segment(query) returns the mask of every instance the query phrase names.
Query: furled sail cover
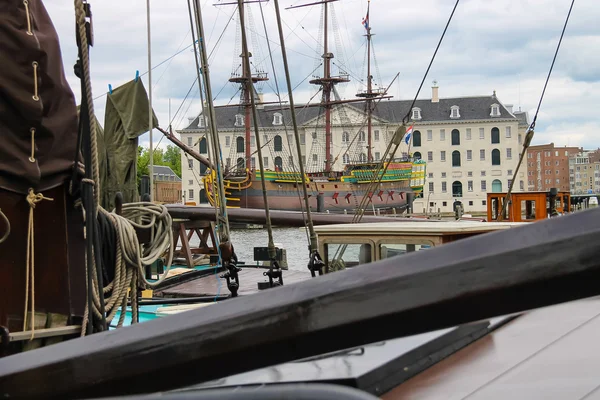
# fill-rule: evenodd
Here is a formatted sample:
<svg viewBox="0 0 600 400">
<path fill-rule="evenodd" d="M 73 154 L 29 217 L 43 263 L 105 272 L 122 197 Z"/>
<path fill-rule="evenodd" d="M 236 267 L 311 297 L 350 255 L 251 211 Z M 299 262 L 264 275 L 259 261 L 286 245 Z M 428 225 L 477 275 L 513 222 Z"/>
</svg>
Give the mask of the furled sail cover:
<svg viewBox="0 0 600 400">
<path fill-rule="evenodd" d="M 109 210 L 113 209 L 116 192 L 122 192 L 124 202 L 131 202 L 138 201 L 139 197 L 137 183 L 137 165 L 138 137 L 145 132 L 149 131 L 148 126 L 148 111 L 149 107 L 147 94 L 140 78 L 129 82 L 113 90 L 112 94 L 107 95 L 103 141 L 103 146 L 106 152 L 105 167 L 101 171 L 101 181 L 105 185 L 102 189 L 102 206 Z M 153 111 L 153 128 L 159 125 Z"/>
<path fill-rule="evenodd" d="M 77 135 L 77 116 L 74 96 L 65 77 L 57 33 L 46 10 L 41 1 L 1 0 L 0 5 L 0 58 L 2 65 L 0 73 L 0 188 L 20 193 L 27 193 L 29 187 L 39 192 L 61 185 L 69 177 L 75 154 Z"/>
</svg>

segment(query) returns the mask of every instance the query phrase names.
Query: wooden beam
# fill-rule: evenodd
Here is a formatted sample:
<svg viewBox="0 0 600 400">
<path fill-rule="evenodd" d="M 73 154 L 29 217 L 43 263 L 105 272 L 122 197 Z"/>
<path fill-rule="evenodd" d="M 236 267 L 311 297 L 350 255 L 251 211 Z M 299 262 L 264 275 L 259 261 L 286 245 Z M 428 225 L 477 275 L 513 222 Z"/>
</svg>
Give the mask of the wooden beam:
<svg viewBox="0 0 600 400">
<path fill-rule="evenodd" d="M 41 329 L 36 329 L 34 332 L 34 338 L 38 339 L 72 335 L 81 333 L 81 325 L 70 325 L 72 326 L 57 327 L 53 328 Z M 9 333 L 9 340 L 10 342 L 30 340 L 32 335 L 30 331 L 22 331 L 16 332 Z M 2 343 L 2 338 L 0 335 L 0 343 Z"/>
<path fill-rule="evenodd" d="M 64 398 L 121 395 L 172 389 L 323 353 L 448 327 L 592 296 L 600 294 L 600 248 L 594 239 L 600 235 L 600 208 L 465 239 L 439 247 L 395 257 L 291 285 L 284 286 L 199 309 L 108 332 L 101 333 L 6 358 L 0 361 L 0 393 L 7 397 L 46 398 L 50 396 Z"/>
</svg>

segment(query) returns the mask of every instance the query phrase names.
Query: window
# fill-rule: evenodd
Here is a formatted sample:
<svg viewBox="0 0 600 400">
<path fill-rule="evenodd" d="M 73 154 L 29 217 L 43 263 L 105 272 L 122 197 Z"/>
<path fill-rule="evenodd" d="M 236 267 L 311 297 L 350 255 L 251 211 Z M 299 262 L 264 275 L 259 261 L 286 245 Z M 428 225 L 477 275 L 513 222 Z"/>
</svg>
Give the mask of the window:
<svg viewBox="0 0 600 400">
<path fill-rule="evenodd" d="M 473 172 L 472 171 L 468 171 L 467 174 L 468 177 L 472 177 L 473 176 Z"/>
<path fill-rule="evenodd" d="M 453 197 L 462 197 L 462 183 L 459 181 L 454 181 L 452 184 L 452 193 Z"/>
<path fill-rule="evenodd" d="M 468 202 L 469 206 L 473 206 L 473 201 L 470 201 Z"/>
<path fill-rule="evenodd" d="M 365 153 L 361 153 L 359 156 L 359 160 L 362 164 L 363 163 L 367 161 L 367 157 Z"/>
<path fill-rule="evenodd" d="M 481 191 L 486 191 L 487 189 L 487 184 L 486 180 L 482 180 L 481 183 Z"/>
<path fill-rule="evenodd" d="M 482 176 L 486 176 L 486 171 L 484 170 L 482 170 L 480 175 Z"/>
<path fill-rule="evenodd" d="M 421 160 L 422 157 L 420 152 L 415 152 L 413 155 L 413 159 L 416 160 Z"/>
<path fill-rule="evenodd" d="M 512 183 L 512 180 L 510 179 L 509 178 L 507 182 L 508 184 L 509 189 Z"/>
<path fill-rule="evenodd" d="M 507 138 L 511 138 L 511 128 L 510 126 L 506 126 L 505 129 L 505 137 Z"/>
<path fill-rule="evenodd" d="M 282 125 L 282 114 L 278 113 L 276 113 L 274 114 L 273 125 Z"/>
<path fill-rule="evenodd" d="M 493 149 L 492 152 L 492 165 L 500 165 L 500 151 L 497 149 Z"/>
<path fill-rule="evenodd" d="M 421 115 L 421 109 L 416 107 L 415 106 L 412 110 L 412 114 L 411 119 L 415 120 L 419 120 L 422 118 Z"/>
<path fill-rule="evenodd" d="M 522 135 L 520 134 L 518 134 L 518 144 L 522 144 Z"/>
<path fill-rule="evenodd" d="M 263 157 L 263 167 L 265 168 L 269 168 L 269 158 L 267 157 Z"/>
<path fill-rule="evenodd" d="M 192 140 L 193 140 L 191 136 L 187 138 L 187 142 L 189 147 L 192 147 Z"/>
<path fill-rule="evenodd" d="M 294 160 L 293 156 L 289 156 L 288 161 L 290 166 L 293 168 L 294 164 Z"/>
<path fill-rule="evenodd" d="M 255 147 L 256 145 L 256 138 L 253 134 L 250 138 L 250 145 L 251 147 Z M 264 142 L 267 143 L 267 141 Z"/>
<path fill-rule="evenodd" d="M 451 108 L 450 118 L 453 119 L 455 119 L 460 118 L 459 107 L 460 106 L 454 105 Z"/>
<path fill-rule="evenodd" d="M 471 140 L 471 128 L 467 128 L 466 131 L 466 140 Z"/>
<path fill-rule="evenodd" d="M 255 157 L 251 157 L 251 169 L 256 169 L 256 161 Z"/>
<path fill-rule="evenodd" d="M 189 169 L 193 169 L 193 161 L 192 159 L 188 159 L 188 165 Z"/>
<path fill-rule="evenodd" d="M 445 151 L 441 151 L 440 154 L 440 158 L 442 162 L 445 162 L 446 160 L 446 153 Z"/>
<path fill-rule="evenodd" d="M 420 131 L 416 130 L 418 131 L 414 131 L 413 136 L 413 146 L 416 147 L 420 147 L 421 145 L 421 135 Z"/>
<path fill-rule="evenodd" d="M 461 159 L 460 152 L 456 150 L 452 152 L 452 166 L 455 167 L 460 167 L 461 165 Z"/>
<path fill-rule="evenodd" d="M 446 207 L 447 206 L 447 202 L 445 201 L 443 201 L 442 204 L 443 207 Z"/>
<path fill-rule="evenodd" d="M 493 104 L 491 107 L 491 111 L 490 116 L 495 117 L 501 116 L 500 115 L 500 108 L 498 104 Z"/>
<path fill-rule="evenodd" d="M 313 154 L 312 157 L 313 164 L 316 164 L 318 161 L 318 156 L 317 154 Z"/>
<path fill-rule="evenodd" d="M 229 168 L 231 165 L 231 158 L 226 158 L 226 168 Z"/>
<path fill-rule="evenodd" d="M 280 135 L 276 135 L 274 138 L 274 151 L 282 151 L 283 149 L 282 139 Z"/>
<path fill-rule="evenodd" d="M 243 171 L 245 167 L 245 162 L 244 158 L 241 157 L 237 159 L 237 161 L 236 166 L 239 171 Z"/>
<path fill-rule="evenodd" d="M 467 150 L 466 155 L 467 161 L 472 161 L 472 150 Z"/>
<path fill-rule="evenodd" d="M 442 172 L 441 175 L 442 178 L 446 178 L 446 172 Z"/>
<path fill-rule="evenodd" d="M 344 131 L 342 134 L 342 142 L 344 143 L 348 143 L 350 140 L 350 136 L 348 132 Z"/>
<path fill-rule="evenodd" d="M 199 145 L 199 152 L 202 154 L 207 154 L 207 141 L 205 137 L 204 137 L 200 140 Z"/>
<path fill-rule="evenodd" d="M 245 151 L 245 147 L 244 138 L 240 136 L 239 135 L 236 139 L 236 149 L 238 153 L 242 153 Z"/>
<path fill-rule="evenodd" d="M 499 130 L 497 127 L 493 127 L 491 131 L 491 142 L 492 144 L 496 144 L 500 143 L 499 134 Z"/>
<path fill-rule="evenodd" d="M 429 192 L 433 193 L 434 191 L 434 182 L 429 182 Z"/>
<path fill-rule="evenodd" d="M 378 130 L 374 130 L 374 141 L 379 141 L 380 139 L 380 131 Z"/>
<path fill-rule="evenodd" d="M 508 159 L 512 159 L 512 150 L 511 148 L 507 148 L 506 151 L 506 158 Z"/>
<path fill-rule="evenodd" d="M 434 175 L 432 172 L 429 172 L 428 174 L 428 178 L 433 179 Z"/>
<path fill-rule="evenodd" d="M 471 192 L 473 191 L 473 182 L 474 181 L 470 180 L 466 183 L 468 183 L 468 191 Z"/>
<path fill-rule="evenodd" d="M 432 130 L 427 130 L 427 139 L 428 141 L 432 141 Z"/>
<path fill-rule="evenodd" d="M 428 162 L 432 162 L 433 160 L 433 153 L 432 151 L 428 151 Z"/>
<path fill-rule="evenodd" d="M 277 171 L 281 171 L 282 169 L 282 158 L 278 156 L 276 158 L 275 156 L 274 162 L 275 168 Z"/>
<path fill-rule="evenodd" d="M 486 200 L 482 200 L 482 205 L 485 206 L 486 206 L 487 202 Z"/>
<path fill-rule="evenodd" d="M 364 131 L 359 131 L 358 134 L 358 141 L 361 142 L 365 142 L 366 138 L 365 133 Z"/>
<path fill-rule="evenodd" d="M 231 136 L 226 136 L 225 139 L 225 143 L 226 147 L 229 147 L 231 144 Z"/>
<path fill-rule="evenodd" d="M 507 174 L 508 176 L 512 176 L 513 175 L 513 171 L 514 170 L 511 169 L 507 170 Z"/>
<path fill-rule="evenodd" d="M 485 135 L 484 128 L 479 128 L 479 138 L 481 139 L 485 139 Z"/>
<path fill-rule="evenodd" d="M 348 164 L 349 162 L 349 156 L 348 154 L 344 154 L 343 157 L 343 164 Z"/>
<path fill-rule="evenodd" d="M 244 119 L 243 115 L 239 114 L 238 113 L 235 117 L 235 122 L 234 126 L 244 126 Z"/>
<path fill-rule="evenodd" d="M 457 129 L 453 129 L 451 133 L 451 144 L 454 145 L 460 145 L 460 133 Z"/>
<path fill-rule="evenodd" d="M 445 141 L 445 129 L 441 129 L 440 132 L 440 141 Z"/>
<path fill-rule="evenodd" d="M 443 193 L 447 192 L 447 182 L 444 181 L 441 183 L 442 187 L 442 191 Z"/>
<path fill-rule="evenodd" d="M 380 152 L 375 152 L 375 161 L 379 161 L 381 157 Z"/>
<path fill-rule="evenodd" d="M 306 136 L 303 132 L 301 135 L 300 133 L 300 143 L 301 145 L 305 145 L 306 141 L 305 138 L 306 140 Z"/>
<path fill-rule="evenodd" d="M 480 161 L 484 161 L 485 159 L 485 149 L 481 149 L 480 152 Z"/>
<path fill-rule="evenodd" d="M 312 135 L 311 133 L 313 141 L 315 141 L 317 138 L 317 134 L 316 132 L 312 132 Z"/>
<path fill-rule="evenodd" d="M 188 180 L 188 185 L 193 185 L 193 180 Z"/>
</svg>

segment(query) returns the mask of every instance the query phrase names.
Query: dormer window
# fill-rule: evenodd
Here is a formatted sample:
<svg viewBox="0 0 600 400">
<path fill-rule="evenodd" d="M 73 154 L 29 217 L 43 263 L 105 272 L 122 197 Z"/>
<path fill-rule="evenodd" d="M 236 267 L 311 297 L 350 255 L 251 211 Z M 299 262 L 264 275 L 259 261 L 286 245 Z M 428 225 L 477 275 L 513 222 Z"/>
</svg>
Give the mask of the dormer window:
<svg viewBox="0 0 600 400">
<path fill-rule="evenodd" d="M 495 117 L 501 116 L 500 115 L 500 106 L 497 104 L 492 104 L 491 109 L 491 111 L 490 116 Z"/>
<path fill-rule="evenodd" d="M 200 117 L 199 115 L 199 121 L 198 126 L 201 128 L 206 127 L 208 125 L 207 122 L 207 117 L 201 115 Z"/>
<path fill-rule="evenodd" d="M 244 126 L 244 116 L 240 114 L 237 114 L 235 117 L 235 126 Z"/>
<path fill-rule="evenodd" d="M 416 107 L 415 106 L 412 110 L 412 114 L 411 119 L 415 120 L 419 120 L 422 119 L 421 113 L 421 109 Z"/>
<path fill-rule="evenodd" d="M 273 117 L 273 125 L 282 125 L 282 114 L 278 113 L 275 113 Z"/>
<path fill-rule="evenodd" d="M 455 119 L 460 118 L 459 107 L 460 106 L 454 105 L 451 108 L 450 118 L 453 119 Z"/>
</svg>

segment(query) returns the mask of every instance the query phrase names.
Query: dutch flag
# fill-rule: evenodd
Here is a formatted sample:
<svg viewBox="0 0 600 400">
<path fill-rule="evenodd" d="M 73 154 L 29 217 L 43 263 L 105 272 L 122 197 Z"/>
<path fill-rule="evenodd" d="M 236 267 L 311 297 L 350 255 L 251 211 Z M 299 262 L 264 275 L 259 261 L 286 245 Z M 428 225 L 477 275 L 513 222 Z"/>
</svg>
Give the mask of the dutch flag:
<svg viewBox="0 0 600 400">
<path fill-rule="evenodd" d="M 413 130 L 414 125 L 412 125 L 406 130 L 405 139 L 405 143 L 408 144 L 410 140 Z"/>
</svg>

